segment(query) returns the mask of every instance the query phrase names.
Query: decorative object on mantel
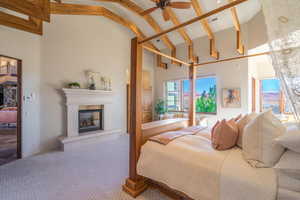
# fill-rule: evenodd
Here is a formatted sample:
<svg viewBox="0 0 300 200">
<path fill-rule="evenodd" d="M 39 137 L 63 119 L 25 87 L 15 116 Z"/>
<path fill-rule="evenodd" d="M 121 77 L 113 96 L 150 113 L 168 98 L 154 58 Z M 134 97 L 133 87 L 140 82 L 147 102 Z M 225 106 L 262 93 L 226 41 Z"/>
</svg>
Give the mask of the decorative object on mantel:
<svg viewBox="0 0 300 200">
<path fill-rule="evenodd" d="M 87 71 L 86 73 L 88 80 L 88 88 L 91 90 L 102 90 L 111 91 L 112 89 L 112 84 L 111 79 L 107 77 L 101 76 L 102 75 L 98 72 Z"/>
<path fill-rule="evenodd" d="M 222 91 L 222 104 L 224 108 L 240 108 L 241 106 L 241 89 L 239 88 L 223 88 Z"/>
<path fill-rule="evenodd" d="M 69 88 L 74 89 L 80 89 L 80 84 L 77 82 L 72 82 L 68 84 Z"/>
<path fill-rule="evenodd" d="M 158 99 L 156 102 L 155 107 L 155 111 L 157 114 L 159 118 L 159 120 L 162 120 L 163 119 L 163 115 L 167 112 L 166 111 L 165 101 L 161 99 Z"/>
</svg>

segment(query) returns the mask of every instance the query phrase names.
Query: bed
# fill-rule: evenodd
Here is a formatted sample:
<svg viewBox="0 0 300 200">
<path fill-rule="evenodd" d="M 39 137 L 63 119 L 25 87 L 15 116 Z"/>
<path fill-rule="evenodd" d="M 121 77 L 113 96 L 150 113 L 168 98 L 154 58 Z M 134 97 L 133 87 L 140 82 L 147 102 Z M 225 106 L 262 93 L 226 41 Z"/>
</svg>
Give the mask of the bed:
<svg viewBox="0 0 300 200">
<path fill-rule="evenodd" d="M 147 178 L 168 186 L 171 190 L 180 191 L 192 199 L 207 200 L 275 200 L 277 192 L 276 177 L 274 169 L 270 168 L 253 168 L 242 158 L 242 152 L 239 148 L 235 148 L 225 151 L 217 151 L 212 148 L 211 141 L 206 133 L 202 133 L 194 135 L 189 135 L 175 139 L 167 145 L 163 145 L 152 141 L 149 141 L 142 146 L 140 156 L 137 167 L 138 174 Z"/>
</svg>

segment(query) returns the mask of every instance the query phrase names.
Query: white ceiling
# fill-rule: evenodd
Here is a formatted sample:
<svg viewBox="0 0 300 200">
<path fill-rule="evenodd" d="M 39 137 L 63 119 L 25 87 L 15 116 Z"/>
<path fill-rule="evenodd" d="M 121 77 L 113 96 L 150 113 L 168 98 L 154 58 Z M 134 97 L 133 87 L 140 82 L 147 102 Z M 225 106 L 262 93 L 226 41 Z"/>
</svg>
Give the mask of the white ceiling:
<svg viewBox="0 0 300 200">
<path fill-rule="evenodd" d="M 106 2 L 97 2 L 93 0 L 63 0 L 64 3 L 74 3 L 103 6 L 117 14 L 123 17 L 128 19 L 136 24 L 142 31 L 146 36 L 151 36 L 155 33 L 149 24 L 142 18 L 138 16 L 134 13 L 116 3 Z M 260 11 L 261 7 L 259 0 L 249 0 L 244 3 L 237 5 L 237 11 L 240 22 L 242 24 L 248 21 Z M 216 21 L 210 22 L 211 27 L 214 32 L 220 31 L 228 28 L 233 27 L 233 23 L 230 10 L 226 10 L 213 16 L 207 19 L 210 21 L 213 18 L 217 17 L 219 19 Z M 204 13 L 212 10 L 222 6 L 228 3 L 228 0 L 220 0 L 222 3 L 217 3 L 218 0 L 198 0 L 202 8 Z M 200 25 L 201 24 L 197 22 L 186 27 L 187 32 L 189 36 L 193 39 L 200 37 L 207 35 L 206 34 L 203 29 Z M 193 8 L 189 9 L 173 9 L 180 21 L 180 22 L 184 22 L 193 18 L 197 16 Z M 174 26 L 171 21 L 165 22 L 161 14 L 161 10 L 158 9 L 151 14 L 154 19 L 156 20 L 163 30 Z M 168 34 L 169 37 L 174 44 L 179 44 L 184 42 L 181 36 L 175 31 Z M 138 5 L 145 9 L 155 6 L 153 2 L 149 0 L 132 0 Z M 166 48 L 161 41 L 154 41 L 155 45 L 159 48 Z M 189 0 L 171 0 L 174 1 L 184 1 L 189 2 Z"/>
</svg>

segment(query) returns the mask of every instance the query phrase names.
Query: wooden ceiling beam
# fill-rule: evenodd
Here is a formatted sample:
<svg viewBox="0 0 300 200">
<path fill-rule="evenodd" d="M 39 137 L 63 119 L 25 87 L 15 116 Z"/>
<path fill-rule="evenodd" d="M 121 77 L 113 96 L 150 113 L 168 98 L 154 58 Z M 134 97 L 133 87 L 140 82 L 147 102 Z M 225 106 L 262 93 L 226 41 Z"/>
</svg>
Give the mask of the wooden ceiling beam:
<svg viewBox="0 0 300 200">
<path fill-rule="evenodd" d="M 12 15 L 8 14 L 4 12 L 0 11 L 0 24 L 6 26 L 17 29 L 36 34 L 42 35 L 43 32 L 42 27 L 42 20 L 33 17 L 29 17 L 29 19 L 28 20 Z"/>
<path fill-rule="evenodd" d="M 238 16 L 237 11 L 235 7 L 233 7 L 229 10 L 231 10 L 232 17 L 234 26 L 236 31 L 236 36 L 237 40 L 236 45 L 237 52 L 242 55 L 244 54 L 244 46 L 242 41 L 241 28 Z M 229 3 L 235 2 L 235 0 L 228 0 Z"/>
<path fill-rule="evenodd" d="M 0 7 L 1 7 L 29 16 L 45 21 L 50 22 L 50 0 L 0 0 Z"/>
<path fill-rule="evenodd" d="M 188 58 L 191 62 L 195 62 L 199 59 L 198 58 L 197 56 L 194 56 L 194 50 L 193 43 L 191 39 L 184 28 L 180 28 L 179 27 L 178 32 L 181 36 L 187 45 L 188 47 Z M 178 24 L 182 24 L 181 23 L 176 15 L 170 7 L 167 7 L 165 8 L 168 13 L 170 19 L 175 26 L 180 25 Z"/>
<path fill-rule="evenodd" d="M 190 64 L 176 58 L 168 55 L 156 50 L 143 45 L 143 48 L 158 55 L 162 56 L 171 60 L 175 60 L 174 61 L 186 66 L 190 66 Z"/>
<path fill-rule="evenodd" d="M 141 14 L 144 10 L 144 9 L 137 5 L 137 4 L 130 0 L 95 0 L 93 1 L 102 2 L 106 2 L 117 3 L 125 8 L 143 18 L 152 28 L 156 33 L 158 33 L 162 31 L 161 27 L 159 25 L 151 15 L 146 15 L 142 16 Z M 167 35 L 165 35 L 161 37 L 161 39 L 165 46 L 170 49 L 171 53 L 172 56 L 176 57 L 176 48 Z M 162 62 L 162 60 L 161 56 L 158 56 L 157 61 L 157 65 L 160 67 L 166 68 L 167 64 Z M 172 61 L 172 64 L 180 64 L 178 63 L 174 63 L 176 62 Z"/>
<path fill-rule="evenodd" d="M 211 28 L 207 20 L 208 19 L 204 19 L 200 21 L 200 23 L 207 34 L 209 38 L 210 42 L 210 55 L 214 58 L 219 59 L 219 53 L 216 48 L 215 41 L 215 37 Z M 203 15 L 203 12 L 198 0 L 191 0 L 191 2 L 195 12 L 196 12 L 197 16 L 199 16 Z"/>
<path fill-rule="evenodd" d="M 235 60 L 246 58 L 255 57 L 264 55 L 268 55 L 272 53 L 269 51 L 265 52 L 259 53 L 254 54 L 246 55 L 235 57 L 228 58 L 220 60 L 212 61 L 201 63 L 195 64 L 196 67 L 200 67 L 204 65 L 213 64 L 217 63 L 230 61 Z"/>
<path fill-rule="evenodd" d="M 149 37 L 138 42 L 141 44 L 154 39 L 158 37 L 160 37 L 178 29 L 182 28 L 189 25 L 201 20 L 209 17 L 216 14 L 221 12 L 225 10 L 233 7 L 237 5 L 245 2 L 249 0 L 237 0 L 235 1 L 230 3 L 213 10 L 206 13 L 200 16 L 194 18 L 185 22 L 170 28 L 159 33 Z"/>
<path fill-rule="evenodd" d="M 138 38 L 143 39 L 146 37 L 140 29 L 135 24 L 128 20 L 123 18 L 107 9 L 103 7 L 99 6 L 84 5 L 76 4 L 55 3 L 51 3 L 51 14 L 70 15 L 85 15 L 102 16 L 107 18 L 130 29 L 131 31 L 135 33 Z M 146 44 L 146 45 L 157 51 L 159 51 L 159 49 L 158 48 L 154 46 L 152 42 L 150 42 Z M 160 67 L 164 67 L 164 65 L 160 65 Z"/>
</svg>

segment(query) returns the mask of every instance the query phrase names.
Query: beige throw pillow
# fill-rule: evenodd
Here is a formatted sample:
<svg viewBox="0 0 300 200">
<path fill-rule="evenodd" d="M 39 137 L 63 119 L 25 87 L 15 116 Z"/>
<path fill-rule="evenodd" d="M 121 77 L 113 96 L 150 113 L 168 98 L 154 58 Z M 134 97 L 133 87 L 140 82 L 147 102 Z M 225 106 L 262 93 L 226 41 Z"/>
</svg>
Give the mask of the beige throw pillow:
<svg viewBox="0 0 300 200">
<path fill-rule="evenodd" d="M 222 120 L 221 122 L 216 124 L 215 128 L 213 130 L 211 138 L 212 140 L 212 146 L 217 150 L 226 150 L 231 148 L 235 146 L 238 136 L 238 131 L 234 121 L 226 122 L 226 120 Z"/>
<path fill-rule="evenodd" d="M 237 122 L 238 130 L 239 134 L 237 144 L 241 149 L 242 147 L 242 142 L 244 127 L 258 115 L 257 113 L 253 113 L 249 114 L 246 114 L 244 117 L 240 118 Z"/>
<path fill-rule="evenodd" d="M 276 142 L 273 140 L 285 133 L 286 129 L 282 124 L 279 119 L 278 119 L 272 114 L 272 110 L 269 110 L 260 114 L 254 119 L 244 128 L 243 139 L 243 152 L 244 158 L 248 161 L 251 166 L 256 167 L 273 167 L 277 162 L 280 158 L 284 151 L 284 148 Z"/>
</svg>

